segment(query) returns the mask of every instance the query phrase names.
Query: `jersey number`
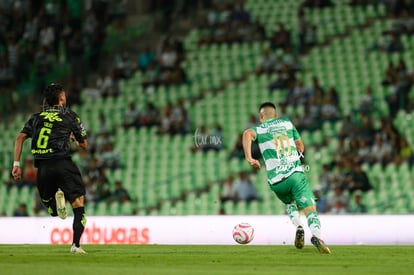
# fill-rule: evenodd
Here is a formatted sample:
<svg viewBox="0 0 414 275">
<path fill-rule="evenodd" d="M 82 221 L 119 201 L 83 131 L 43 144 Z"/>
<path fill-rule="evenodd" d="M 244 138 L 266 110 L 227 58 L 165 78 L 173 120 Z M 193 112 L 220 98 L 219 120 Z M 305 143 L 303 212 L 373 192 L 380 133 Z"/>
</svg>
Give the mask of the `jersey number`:
<svg viewBox="0 0 414 275">
<path fill-rule="evenodd" d="M 287 135 L 283 135 L 283 134 L 281 135 L 275 135 L 274 137 L 274 141 L 278 157 L 280 157 L 282 155 L 291 155 L 291 147 L 289 142 L 289 138 Z"/>
<path fill-rule="evenodd" d="M 48 143 L 49 139 L 49 135 L 50 135 L 52 130 L 49 128 L 43 127 L 40 131 L 39 136 L 37 142 L 37 147 L 43 149 L 47 148 Z"/>
</svg>

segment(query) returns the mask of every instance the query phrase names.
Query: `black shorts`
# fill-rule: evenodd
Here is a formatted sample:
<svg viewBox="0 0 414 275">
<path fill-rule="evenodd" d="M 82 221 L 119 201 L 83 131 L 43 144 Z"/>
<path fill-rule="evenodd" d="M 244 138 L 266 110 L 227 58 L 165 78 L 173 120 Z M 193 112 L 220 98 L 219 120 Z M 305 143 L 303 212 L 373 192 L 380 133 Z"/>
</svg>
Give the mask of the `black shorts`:
<svg viewBox="0 0 414 275">
<path fill-rule="evenodd" d="M 85 195 L 85 185 L 82 179 L 80 171 L 73 161 L 69 158 L 63 159 L 54 159 L 37 161 L 38 172 L 37 177 L 37 185 L 41 199 L 48 200 L 54 197 L 57 190 L 59 187 L 64 193 L 67 201 L 72 202 L 79 197 Z"/>
</svg>

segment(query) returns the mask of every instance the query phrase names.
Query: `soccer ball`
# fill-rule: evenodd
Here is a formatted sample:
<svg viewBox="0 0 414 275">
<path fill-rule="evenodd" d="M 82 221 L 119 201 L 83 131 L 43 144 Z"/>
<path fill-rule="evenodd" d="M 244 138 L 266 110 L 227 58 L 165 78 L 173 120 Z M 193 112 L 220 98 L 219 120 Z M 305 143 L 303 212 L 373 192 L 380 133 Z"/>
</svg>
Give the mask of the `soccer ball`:
<svg viewBox="0 0 414 275">
<path fill-rule="evenodd" d="M 233 238 L 237 243 L 242 244 L 247 244 L 251 242 L 253 240 L 254 236 L 254 228 L 248 223 L 242 223 L 235 225 L 235 227 L 233 229 Z"/>
</svg>

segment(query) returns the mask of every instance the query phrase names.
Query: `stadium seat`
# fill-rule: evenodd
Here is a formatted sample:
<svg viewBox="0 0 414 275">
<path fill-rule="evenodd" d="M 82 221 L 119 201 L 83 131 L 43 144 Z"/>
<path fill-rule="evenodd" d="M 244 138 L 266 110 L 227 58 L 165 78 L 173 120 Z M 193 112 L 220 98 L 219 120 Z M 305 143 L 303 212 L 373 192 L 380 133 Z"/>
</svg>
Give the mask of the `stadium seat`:
<svg viewBox="0 0 414 275">
<path fill-rule="evenodd" d="M 238 201 L 236 204 L 236 206 L 234 211 L 235 213 L 233 214 L 240 215 L 246 215 L 247 213 L 247 203 L 244 201 Z"/>
</svg>

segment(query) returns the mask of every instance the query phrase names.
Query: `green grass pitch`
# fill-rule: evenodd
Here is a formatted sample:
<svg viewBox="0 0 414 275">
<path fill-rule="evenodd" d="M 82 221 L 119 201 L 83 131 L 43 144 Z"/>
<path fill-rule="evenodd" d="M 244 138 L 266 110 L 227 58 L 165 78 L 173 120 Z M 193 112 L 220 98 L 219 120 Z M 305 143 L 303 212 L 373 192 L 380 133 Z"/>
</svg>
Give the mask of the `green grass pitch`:
<svg viewBox="0 0 414 275">
<path fill-rule="evenodd" d="M 122 275 L 127 274 L 234 274 L 332 274 L 336 275 L 343 274 L 351 275 L 360 274 L 414 274 L 414 246 L 331 246 L 332 255 L 321 255 L 313 246 L 307 245 L 301 251 L 289 245 L 278 246 L 266 245 L 84 245 L 83 248 L 89 253 L 85 255 L 73 255 L 69 253 L 69 245 L 0 245 L 0 274 L 28 274 L 33 275 L 40 274 L 44 275 L 55 274 L 118 274 Z"/>
</svg>

